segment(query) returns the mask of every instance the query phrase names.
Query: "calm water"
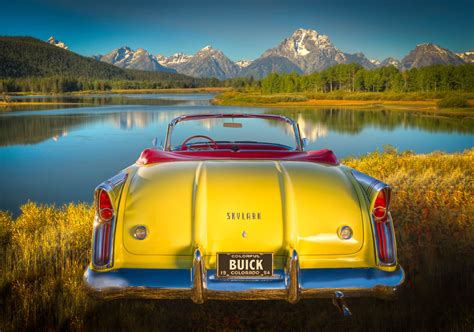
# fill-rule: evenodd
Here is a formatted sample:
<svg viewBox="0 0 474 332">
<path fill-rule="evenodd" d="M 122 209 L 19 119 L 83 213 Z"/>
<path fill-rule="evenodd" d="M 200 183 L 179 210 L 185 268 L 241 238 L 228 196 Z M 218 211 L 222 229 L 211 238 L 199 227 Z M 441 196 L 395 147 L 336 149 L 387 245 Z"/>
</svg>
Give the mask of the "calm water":
<svg viewBox="0 0 474 332">
<path fill-rule="evenodd" d="M 209 112 L 229 112 L 276 113 L 286 115 L 298 120 L 304 136 L 310 140 L 309 149 L 331 148 L 341 158 L 351 155 L 361 155 L 378 149 L 382 151 L 383 145 L 390 144 L 401 150 L 411 150 L 422 153 L 438 150 L 450 152 L 463 150 L 474 146 L 474 117 L 438 117 L 413 112 L 322 109 L 314 110 L 286 110 L 234 107 L 219 107 L 210 105 L 208 100 L 214 96 L 207 94 L 151 94 L 147 95 L 98 95 L 79 97 L 21 97 L 25 98 L 71 102 L 82 102 L 81 107 L 64 105 L 52 110 L 50 105 L 35 109 L 23 107 L 0 113 L 0 209 L 18 213 L 18 207 L 29 199 L 37 202 L 61 204 L 72 201 L 91 201 L 95 186 L 135 161 L 143 149 L 151 146 L 153 138 L 163 139 L 168 122 L 179 115 Z M 258 129 L 270 138 L 276 130 L 272 125 Z"/>
</svg>

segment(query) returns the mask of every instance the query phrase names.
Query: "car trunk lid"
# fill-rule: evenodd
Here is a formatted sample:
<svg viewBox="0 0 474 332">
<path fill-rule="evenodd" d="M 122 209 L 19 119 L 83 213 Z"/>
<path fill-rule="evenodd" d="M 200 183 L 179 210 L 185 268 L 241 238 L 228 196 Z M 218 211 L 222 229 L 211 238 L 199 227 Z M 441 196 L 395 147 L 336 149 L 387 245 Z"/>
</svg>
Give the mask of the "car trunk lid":
<svg viewBox="0 0 474 332">
<path fill-rule="evenodd" d="M 362 216 L 357 195 L 350 180 L 339 167 L 303 162 L 279 161 L 240 161 L 193 161 L 165 163 L 141 167 L 132 179 L 126 198 L 123 223 L 124 245 L 129 252 L 139 255 L 191 255 L 195 247 L 200 246 L 207 256 L 220 252 L 270 252 L 282 256 L 290 246 L 296 247 L 301 255 L 321 255 L 350 254 L 360 250 L 363 240 Z M 146 225 L 149 234 L 145 240 L 138 240 L 133 237 L 133 229 L 138 225 Z M 354 235 L 348 240 L 342 240 L 337 236 L 341 226 L 351 226 Z"/>
</svg>

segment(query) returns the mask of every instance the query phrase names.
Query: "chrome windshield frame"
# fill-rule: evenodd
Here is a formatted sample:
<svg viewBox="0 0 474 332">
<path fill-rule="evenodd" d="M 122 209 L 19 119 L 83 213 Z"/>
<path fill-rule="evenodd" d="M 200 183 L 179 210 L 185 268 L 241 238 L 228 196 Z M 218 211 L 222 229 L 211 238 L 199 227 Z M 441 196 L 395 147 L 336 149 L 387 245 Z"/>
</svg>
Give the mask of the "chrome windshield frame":
<svg viewBox="0 0 474 332">
<path fill-rule="evenodd" d="M 273 120 L 277 120 L 285 122 L 291 125 L 293 129 L 295 137 L 296 145 L 296 151 L 304 151 L 304 144 L 301 135 L 298 123 L 292 119 L 285 116 L 280 115 L 262 114 L 246 114 L 238 113 L 232 114 L 218 113 L 216 114 L 206 114 L 184 115 L 177 117 L 170 122 L 168 126 L 163 149 L 165 151 L 171 151 L 171 137 L 173 130 L 178 123 L 185 121 L 208 119 L 219 118 L 253 118 Z"/>
</svg>

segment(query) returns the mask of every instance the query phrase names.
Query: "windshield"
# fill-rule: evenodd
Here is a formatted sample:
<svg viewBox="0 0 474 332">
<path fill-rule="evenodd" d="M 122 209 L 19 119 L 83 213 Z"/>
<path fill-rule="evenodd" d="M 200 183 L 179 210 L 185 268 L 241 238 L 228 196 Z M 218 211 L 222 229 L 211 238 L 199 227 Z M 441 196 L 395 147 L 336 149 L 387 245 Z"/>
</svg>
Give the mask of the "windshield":
<svg viewBox="0 0 474 332">
<path fill-rule="evenodd" d="M 293 126 L 289 123 L 283 120 L 256 118 L 239 118 L 214 118 L 196 119 L 178 122 L 176 126 L 173 128 L 169 142 L 169 146 L 171 150 L 180 150 L 183 143 L 192 136 L 197 135 L 203 135 L 209 137 L 217 143 L 248 144 L 266 144 L 269 146 L 279 146 L 284 149 L 293 150 L 298 148 L 297 140 Z M 185 144 L 190 147 L 209 142 L 206 138 L 198 137 L 189 141 Z M 219 148 L 224 145 L 219 145 Z"/>
</svg>

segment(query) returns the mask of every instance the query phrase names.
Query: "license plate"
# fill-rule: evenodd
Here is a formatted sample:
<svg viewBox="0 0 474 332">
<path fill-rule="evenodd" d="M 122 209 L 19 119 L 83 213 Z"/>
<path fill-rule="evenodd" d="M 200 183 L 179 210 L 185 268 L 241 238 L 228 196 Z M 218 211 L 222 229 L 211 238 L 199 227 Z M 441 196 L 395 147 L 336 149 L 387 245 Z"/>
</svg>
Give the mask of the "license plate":
<svg viewBox="0 0 474 332">
<path fill-rule="evenodd" d="M 221 278 L 229 278 L 236 277 L 240 278 L 273 277 L 273 253 L 217 253 L 217 276 Z"/>
</svg>

